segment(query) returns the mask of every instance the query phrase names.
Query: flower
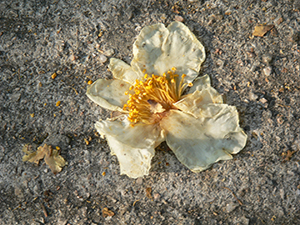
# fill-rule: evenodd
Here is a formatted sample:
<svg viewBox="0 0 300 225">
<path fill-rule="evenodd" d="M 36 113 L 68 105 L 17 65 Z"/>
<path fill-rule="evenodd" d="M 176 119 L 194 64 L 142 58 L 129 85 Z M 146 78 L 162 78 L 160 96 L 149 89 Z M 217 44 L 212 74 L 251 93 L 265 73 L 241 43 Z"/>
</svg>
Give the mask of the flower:
<svg viewBox="0 0 300 225">
<path fill-rule="evenodd" d="M 221 96 L 210 84 L 210 79 L 208 75 L 197 78 L 201 65 L 205 59 L 205 51 L 203 46 L 186 26 L 179 22 L 172 22 L 167 28 L 162 24 L 157 24 L 143 28 L 133 46 L 133 58 L 131 66 L 118 59 L 112 58 L 109 67 L 115 79 L 111 80 L 99 79 L 88 88 L 87 94 L 90 99 L 102 107 L 115 111 L 120 111 L 121 115 L 113 118 L 96 122 L 95 127 L 102 137 L 106 137 L 112 155 L 116 155 L 119 161 L 121 174 L 125 174 L 133 178 L 141 177 L 148 174 L 151 167 L 151 160 L 155 153 L 155 148 L 164 140 L 182 164 L 194 172 L 199 172 L 208 168 L 211 164 L 220 160 L 227 160 L 232 158 L 232 154 L 236 154 L 245 146 L 247 137 L 239 125 L 238 113 L 235 107 L 224 104 Z"/>
</svg>

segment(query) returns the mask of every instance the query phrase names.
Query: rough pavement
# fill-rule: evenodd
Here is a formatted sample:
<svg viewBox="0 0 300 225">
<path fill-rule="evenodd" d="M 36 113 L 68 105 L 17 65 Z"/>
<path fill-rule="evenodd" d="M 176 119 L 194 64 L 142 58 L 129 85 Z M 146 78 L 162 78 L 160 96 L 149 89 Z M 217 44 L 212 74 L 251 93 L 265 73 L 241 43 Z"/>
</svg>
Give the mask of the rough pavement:
<svg viewBox="0 0 300 225">
<path fill-rule="evenodd" d="M 119 1 L 113 0 L 93 1 L 35 1 L 0 1 L 0 194 L 0 224 L 300 224 L 300 136 L 299 92 L 300 86 L 300 3 L 296 0 L 248 0 L 227 1 L 223 0 L 175 1 Z M 103 78 L 113 78 L 107 68 L 109 57 L 115 57 L 130 63 L 132 56 L 132 44 L 142 27 L 159 22 L 167 25 L 174 20 L 184 21 L 206 48 L 207 58 L 199 75 L 209 74 L 212 80 L 212 86 L 222 93 L 227 103 L 236 106 L 240 113 L 240 124 L 248 136 L 248 142 L 244 150 L 231 160 L 217 163 L 207 170 L 196 175 L 185 168 L 165 145 L 159 146 L 152 163 L 152 169 L 149 176 L 135 180 L 119 174 L 119 166 L 115 156 L 111 156 L 107 143 L 96 134 L 93 125 L 95 120 L 108 118 L 111 114 L 90 101 L 85 94 L 88 82 Z M 58 175 L 53 175 L 43 160 L 39 166 L 23 161 L 22 147 L 28 143 L 35 148 L 45 143 L 60 147 L 62 156 L 69 162 Z M 262 37 L 252 37 L 255 26 L 260 24 L 275 25 Z"/>
</svg>

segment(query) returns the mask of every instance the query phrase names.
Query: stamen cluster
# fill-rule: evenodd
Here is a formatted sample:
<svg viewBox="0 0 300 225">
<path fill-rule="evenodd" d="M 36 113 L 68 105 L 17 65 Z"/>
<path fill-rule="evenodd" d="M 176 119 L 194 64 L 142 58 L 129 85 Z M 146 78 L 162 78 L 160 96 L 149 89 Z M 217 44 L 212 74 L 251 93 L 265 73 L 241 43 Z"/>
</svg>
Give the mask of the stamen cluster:
<svg viewBox="0 0 300 225">
<path fill-rule="evenodd" d="M 148 74 L 144 74 L 144 81 L 136 80 L 134 85 L 130 87 L 129 91 L 125 91 L 125 95 L 129 95 L 129 99 L 125 105 L 123 106 L 123 110 L 129 111 L 129 116 L 128 118 L 131 123 L 131 127 L 138 123 L 152 124 L 158 122 L 161 118 L 163 113 L 173 108 L 173 104 L 179 100 L 185 87 L 188 86 L 192 86 L 192 83 L 184 83 L 185 74 L 182 74 L 180 82 L 178 80 L 179 75 L 175 74 L 176 68 L 173 67 L 172 70 L 165 73 L 161 76 L 156 75 L 148 76 Z M 147 71 L 143 71 L 144 73 Z"/>
</svg>

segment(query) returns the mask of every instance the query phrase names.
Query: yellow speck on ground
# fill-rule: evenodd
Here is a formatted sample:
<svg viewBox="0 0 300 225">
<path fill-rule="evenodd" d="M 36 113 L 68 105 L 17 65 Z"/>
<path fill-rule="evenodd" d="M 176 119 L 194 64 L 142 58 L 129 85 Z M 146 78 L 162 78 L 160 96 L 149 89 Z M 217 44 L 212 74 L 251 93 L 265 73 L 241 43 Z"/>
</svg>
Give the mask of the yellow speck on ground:
<svg viewBox="0 0 300 225">
<path fill-rule="evenodd" d="M 52 79 L 55 79 L 57 75 L 57 73 L 53 73 L 51 76 Z"/>
<path fill-rule="evenodd" d="M 85 137 L 84 140 L 87 146 L 88 144 L 89 146 L 89 139 L 88 141 Z"/>
<path fill-rule="evenodd" d="M 57 101 L 56 104 L 57 108 L 59 105 L 60 107 L 61 101 Z"/>
<path fill-rule="evenodd" d="M 94 82 L 91 80 L 89 80 L 88 83 L 90 85 Z"/>
<path fill-rule="evenodd" d="M 31 117 L 33 118 L 34 117 L 34 113 L 30 114 Z"/>
</svg>

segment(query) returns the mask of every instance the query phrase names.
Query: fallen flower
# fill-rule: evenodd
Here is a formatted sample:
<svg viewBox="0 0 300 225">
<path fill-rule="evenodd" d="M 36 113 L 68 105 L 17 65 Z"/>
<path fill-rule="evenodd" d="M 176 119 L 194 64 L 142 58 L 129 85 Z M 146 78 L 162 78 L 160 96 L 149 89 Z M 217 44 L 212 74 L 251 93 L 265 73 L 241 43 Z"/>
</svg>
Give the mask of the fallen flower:
<svg viewBox="0 0 300 225">
<path fill-rule="evenodd" d="M 235 107 L 224 104 L 221 96 L 210 84 L 210 79 L 208 75 L 197 78 L 201 65 L 205 59 L 205 51 L 203 46 L 186 26 L 179 22 L 173 22 L 167 28 L 162 24 L 157 24 L 143 28 L 133 46 L 133 59 L 130 66 L 124 62 L 115 58 L 111 58 L 109 67 L 115 79 L 111 80 L 99 79 L 88 88 L 87 94 L 90 99 L 102 107 L 123 113 L 121 115 L 104 121 L 96 122 L 95 127 L 102 137 L 106 137 L 111 150 L 111 154 L 118 157 L 121 173 L 133 178 L 141 177 L 148 174 L 151 167 L 151 160 L 155 153 L 155 149 L 161 142 L 165 141 L 179 160 L 182 163 L 194 172 L 199 172 L 208 168 L 211 164 L 220 160 L 227 160 L 232 158 L 231 154 L 236 154 L 245 146 L 247 137 L 239 125 L 238 114 Z M 191 88 L 184 94 L 187 87 Z"/>
<path fill-rule="evenodd" d="M 27 161 L 38 164 L 41 159 L 44 159 L 46 163 L 50 168 L 53 173 L 56 174 L 61 171 L 63 166 L 67 165 L 67 163 L 62 156 L 59 155 L 59 151 L 55 149 L 52 149 L 51 145 L 44 144 L 44 146 L 42 146 L 38 147 L 37 151 L 33 152 L 28 150 L 28 145 L 24 146 L 23 150 L 26 154 L 27 155 L 23 156 L 23 161 Z"/>
</svg>

